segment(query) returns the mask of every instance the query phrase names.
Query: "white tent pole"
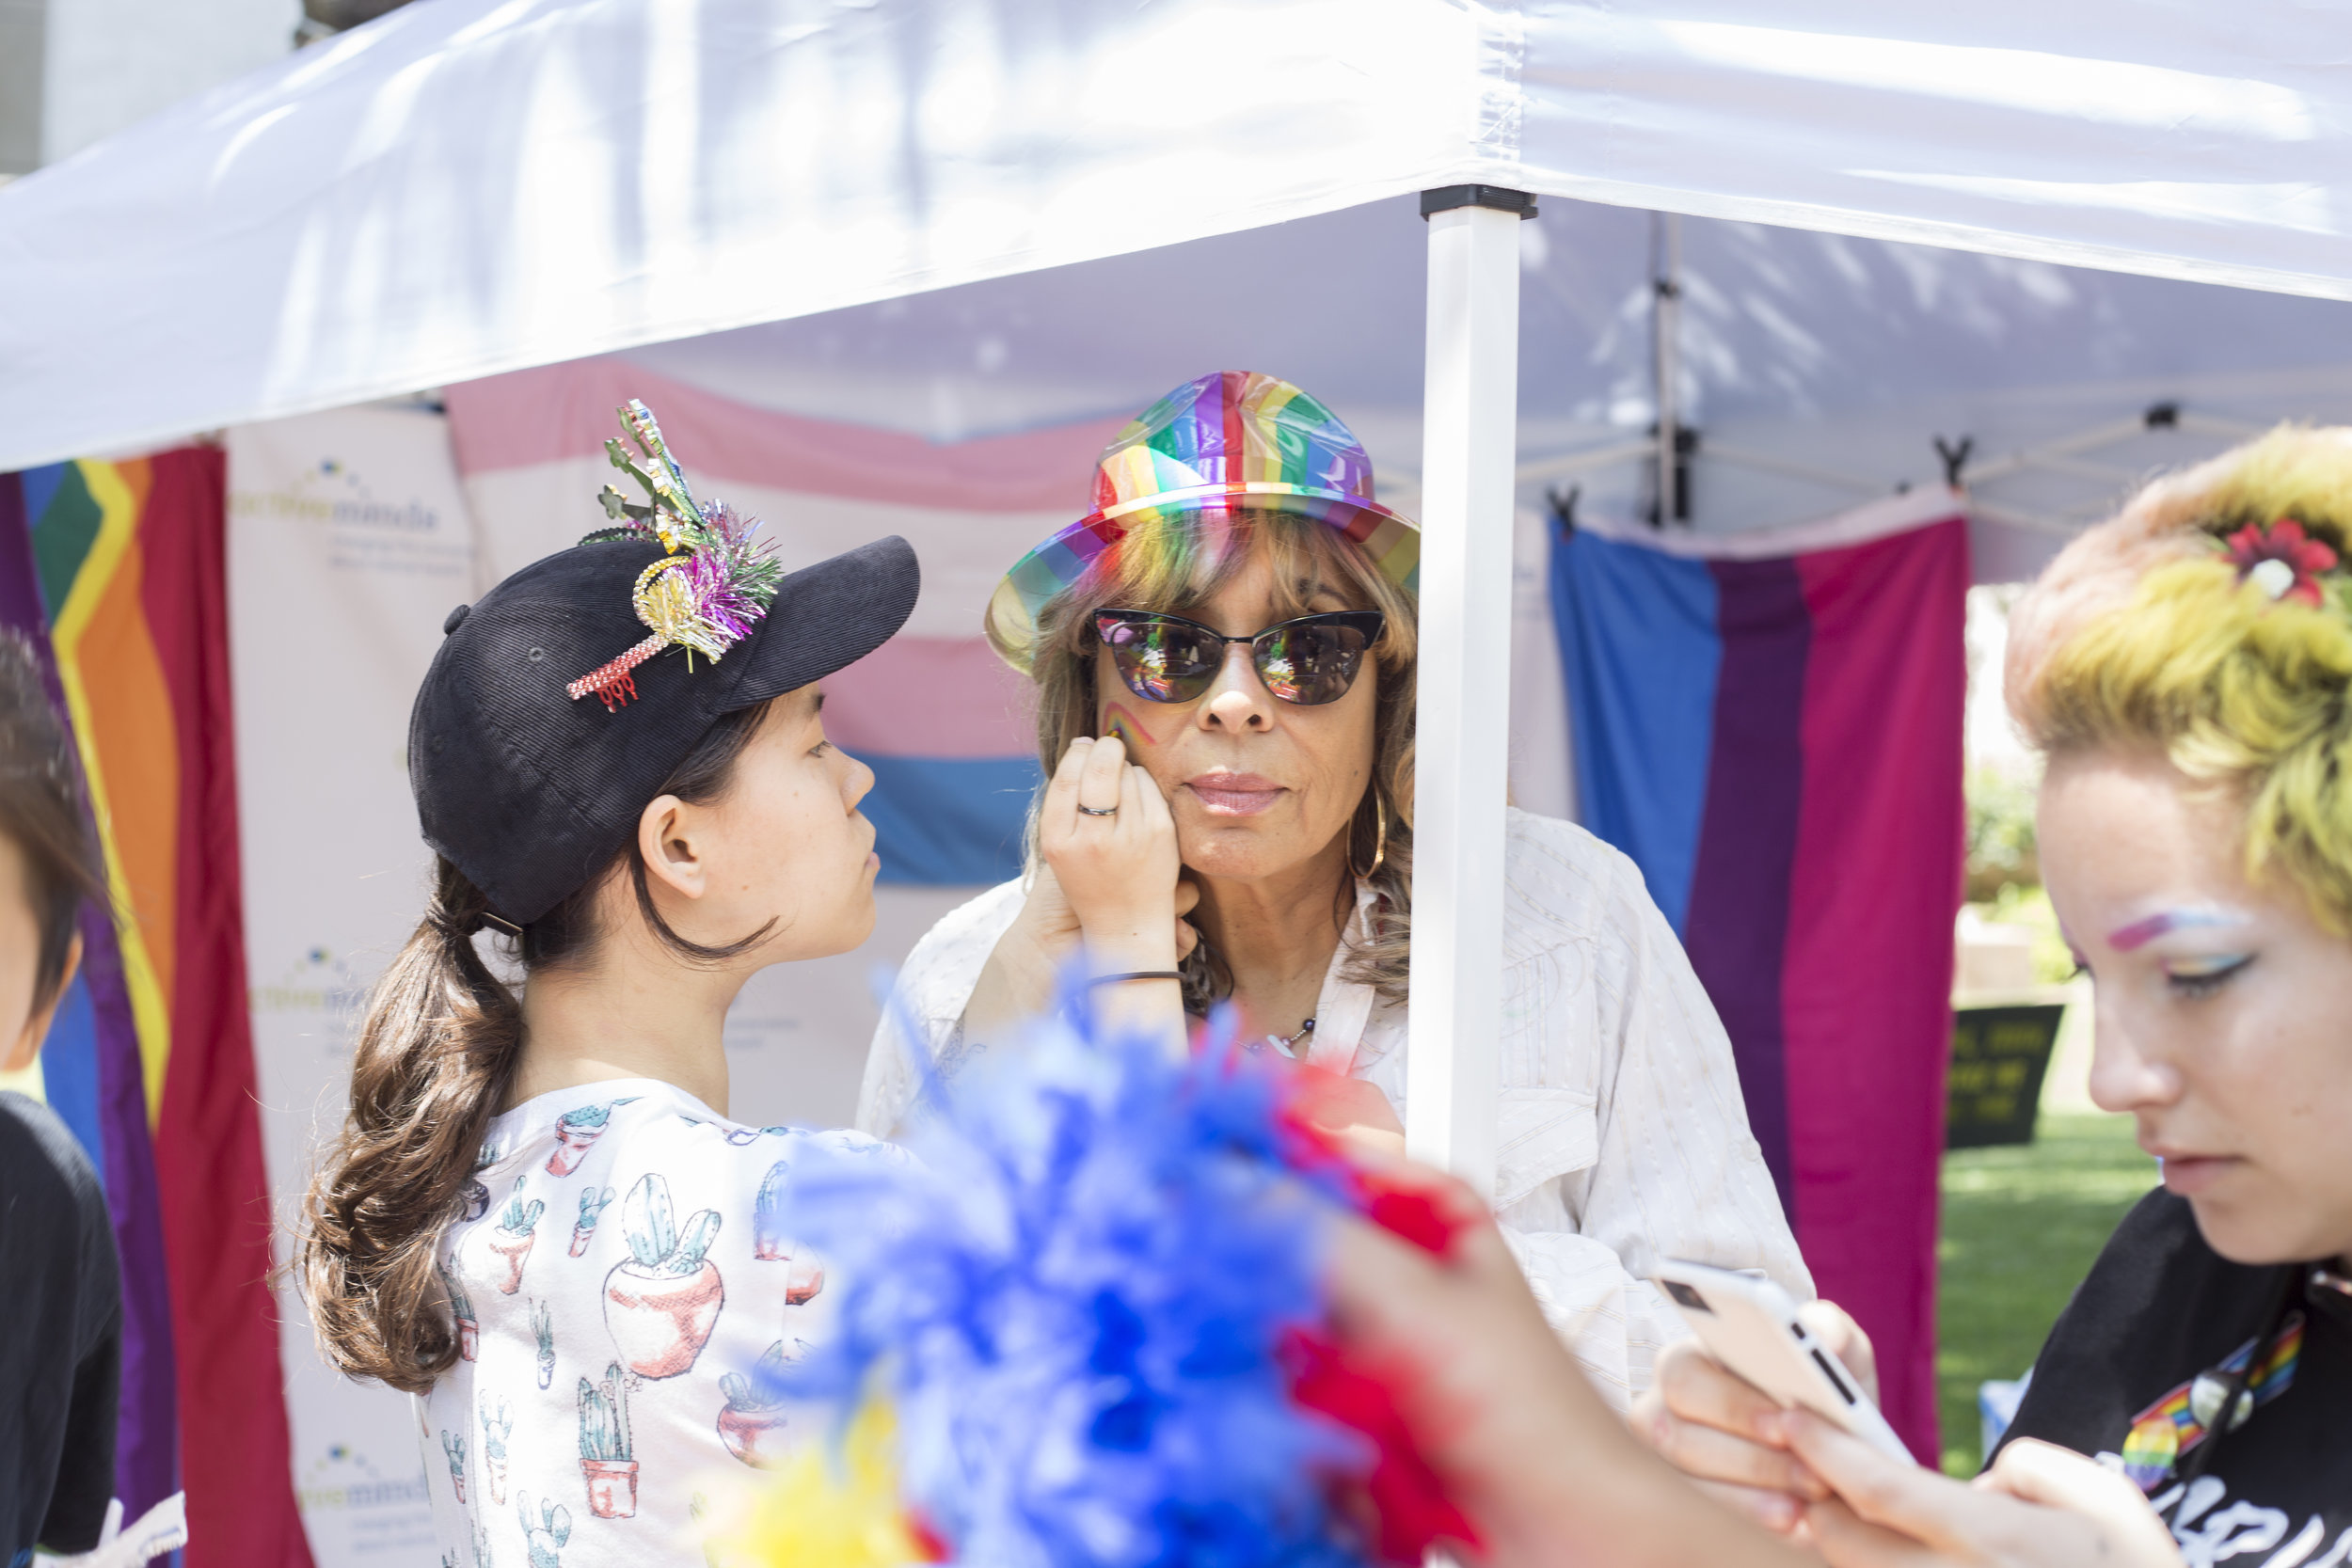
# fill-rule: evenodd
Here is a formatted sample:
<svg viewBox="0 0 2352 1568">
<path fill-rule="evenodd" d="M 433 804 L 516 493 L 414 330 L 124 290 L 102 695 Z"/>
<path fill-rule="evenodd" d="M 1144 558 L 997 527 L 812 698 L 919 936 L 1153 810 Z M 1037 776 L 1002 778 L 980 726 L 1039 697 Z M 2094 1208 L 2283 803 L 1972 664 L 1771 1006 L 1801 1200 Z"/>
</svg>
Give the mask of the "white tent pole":
<svg viewBox="0 0 2352 1568">
<path fill-rule="evenodd" d="M 1534 210 L 1527 195 L 1483 185 L 1424 192 L 1428 257 L 1410 1009 L 1406 1119 L 1409 1152 L 1491 1194 L 1496 1162 L 1495 1121 L 1502 986 L 1504 814 L 1508 743 L 1518 302 L 1518 221 Z"/>
</svg>

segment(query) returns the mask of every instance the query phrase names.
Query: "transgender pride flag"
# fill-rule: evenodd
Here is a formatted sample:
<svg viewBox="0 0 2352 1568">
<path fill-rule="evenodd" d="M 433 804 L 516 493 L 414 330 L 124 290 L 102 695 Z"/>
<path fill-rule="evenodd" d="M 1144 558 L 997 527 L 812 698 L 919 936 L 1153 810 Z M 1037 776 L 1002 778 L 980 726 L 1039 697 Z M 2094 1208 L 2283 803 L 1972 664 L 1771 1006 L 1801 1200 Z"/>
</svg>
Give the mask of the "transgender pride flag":
<svg viewBox="0 0 2352 1568">
<path fill-rule="evenodd" d="M 882 882 L 949 887 L 993 884 L 1019 873 L 1022 826 L 1038 774 L 1024 682 L 998 660 L 981 637 L 981 612 L 1006 568 L 1088 508 L 1095 460 L 1125 416 L 946 444 L 898 431 L 764 409 L 666 378 L 624 360 L 599 357 L 454 386 L 446 392 L 452 439 L 483 546 L 483 587 L 603 524 L 595 495 L 612 476 L 602 445 L 618 432 L 613 410 L 633 396 L 649 404 L 700 498 L 721 498 L 760 520 L 789 570 L 890 533 L 907 537 L 920 557 L 923 591 L 906 630 L 866 659 L 824 682 L 828 735 L 876 771 L 876 786 L 861 809 L 876 824 Z"/>
<path fill-rule="evenodd" d="M 1704 540 L 1613 538 L 1580 530 L 1554 549 L 1554 607 L 1569 689 L 1579 797 L 1585 826 L 1629 853 L 1684 944 L 1734 1043 L 1749 1117 L 1821 1293 L 1851 1309 L 1876 1345 L 1886 1414 L 1919 1456 L 1934 1464 L 1934 1259 L 1953 942 L 1963 857 L 1963 611 L 1970 573 L 1968 536 L 1955 498 L 1940 492 L 1901 497 L 1836 531 L 1882 536 L 1792 553 L 1707 558 Z"/>
</svg>

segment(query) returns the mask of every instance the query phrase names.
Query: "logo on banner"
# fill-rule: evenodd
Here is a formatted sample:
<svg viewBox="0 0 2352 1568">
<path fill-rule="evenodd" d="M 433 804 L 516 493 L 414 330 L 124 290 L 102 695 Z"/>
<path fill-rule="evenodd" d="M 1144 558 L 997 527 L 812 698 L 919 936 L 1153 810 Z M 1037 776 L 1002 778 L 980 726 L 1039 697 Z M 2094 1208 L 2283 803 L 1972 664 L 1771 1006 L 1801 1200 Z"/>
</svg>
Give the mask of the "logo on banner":
<svg viewBox="0 0 2352 1568">
<path fill-rule="evenodd" d="M 248 999 L 255 1014 L 310 1014 L 329 1018 L 342 1024 L 357 1021 L 366 1002 L 371 983 L 353 973 L 347 961 L 322 945 L 310 948 L 302 957 L 281 970 L 277 983 L 253 986 Z M 333 1037 L 339 1047 L 342 1037 L 340 1033 Z"/>
<path fill-rule="evenodd" d="M 348 1444 L 331 1444 L 298 1470 L 296 1501 L 315 1544 L 325 1532 L 341 1537 L 349 1560 L 391 1553 L 413 1561 L 420 1547 L 429 1552 L 435 1544 L 427 1480 L 421 1468 L 409 1475 L 388 1475 Z"/>
<path fill-rule="evenodd" d="M 318 531 L 327 550 L 327 564 L 340 570 L 462 578 L 470 573 L 470 547 L 463 538 L 454 539 L 438 507 L 392 477 L 380 486 L 342 457 L 327 455 L 266 486 L 231 492 L 230 510 L 248 519 L 298 525 L 304 531 Z"/>
</svg>

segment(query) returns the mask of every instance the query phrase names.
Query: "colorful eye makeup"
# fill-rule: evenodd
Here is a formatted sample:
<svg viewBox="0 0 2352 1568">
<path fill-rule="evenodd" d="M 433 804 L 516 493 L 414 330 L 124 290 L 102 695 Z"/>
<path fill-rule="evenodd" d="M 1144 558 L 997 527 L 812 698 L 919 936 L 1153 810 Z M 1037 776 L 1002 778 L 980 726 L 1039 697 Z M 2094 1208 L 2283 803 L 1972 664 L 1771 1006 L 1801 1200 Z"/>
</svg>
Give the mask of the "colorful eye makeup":
<svg viewBox="0 0 2352 1568">
<path fill-rule="evenodd" d="M 2177 981 L 2217 980 L 2244 965 L 2249 960 L 2248 954 L 2231 953 L 2170 960 L 2163 966 L 2168 977 Z"/>
<path fill-rule="evenodd" d="M 2210 906 L 2162 911 L 2120 927 L 2108 934 L 2107 944 L 2118 952 L 2131 952 L 2162 936 L 2183 929 L 2229 927 L 2247 924 L 2247 916 Z"/>
</svg>

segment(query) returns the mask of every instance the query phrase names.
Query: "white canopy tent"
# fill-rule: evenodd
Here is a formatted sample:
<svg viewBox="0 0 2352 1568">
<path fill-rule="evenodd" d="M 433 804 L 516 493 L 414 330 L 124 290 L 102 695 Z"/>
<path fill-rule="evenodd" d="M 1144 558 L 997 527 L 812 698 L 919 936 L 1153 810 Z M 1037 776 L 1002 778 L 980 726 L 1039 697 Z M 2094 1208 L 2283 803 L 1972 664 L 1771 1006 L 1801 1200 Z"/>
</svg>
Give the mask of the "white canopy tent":
<svg viewBox="0 0 2352 1568">
<path fill-rule="evenodd" d="M 1135 8 L 1063 0 L 429 0 L 176 110 L 0 193 L 0 469 L 622 350 L 1262 229 L 1464 184 L 1738 222 L 1659 240 L 1639 318 L 1581 322 L 1582 341 L 1529 346 L 1607 372 L 1667 363 L 1556 404 L 1518 405 L 1547 370 L 1519 367 L 1521 277 L 1578 267 L 1581 222 L 1524 231 L 1510 206 L 1454 205 L 1428 224 L 1420 511 L 1426 531 L 1412 1089 L 1408 1119 L 1418 1147 L 1475 1177 L 1491 1164 L 1479 1106 L 1494 1032 L 1505 694 L 1499 690 L 1514 488 L 1583 471 L 1630 509 L 1650 424 L 1698 421 L 1709 438 L 1692 493 L 1701 527 L 1818 514 L 1899 481 L 1938 481 L 1924 437 L 1970 435 L 1971 407 L 2032 400 L 2000 367 L 2062 290 L 2125 297 L 2049 262 L 2333 298 L 2352 296 L 2342 241 L 2352 219 L 2352 86 L 2332 70 L 2336 15 L 2275 0 L 2213 16 L 2108 1 L 1898 14 L 1851 0 L 1606 6 L 1554 0 L 1172 0 Z M 2166 439 L 2147 382 L 2290 370 L 2334 392 L 2336 309 L 2295 301 L 2223 307 L 2187 330 L 2148 293 L 2107 342 L 2061 396 L 2015 426 L 2037 461 L 2009 473 L 2030 528 L 2131 471 L 2082 456 L 2086 435 Z M 1891 319 L 1917 327 L 1921 358 L 1978 371 L 1907 388 L 1936 429 L 1885 400 Z M 1318 309 L 1315 331 L 1379 342 L 1390 375 L 1411 361 L 1395 291 L 1410 261 L 1381 277 L 1391 308 L 1347 320 Z M 1752 223 L 1978 252 L 1966 261 L 1759 233 Z M 1764 477 L 1718 507 L 1705 469 L 1729 464 Z M 1359 270 L 1345 248 L 1308 259 L 1344 296 Z M 1643 327 L 1655 297 L 1686 315 L 1661 350 Z M 2250 364 L 2236 310 L 2279 352 Z M 1513 471 L 1525 437 L 1553 461 Z M 2027 309 L 1971 316 L 1992 295 Z"/>
<path fill-rule="evenodd" d="M 2217 14 L 2103 0 L 2055 8 L 2012 0 L 1959 13 L 1837 0 L 1597 5 L 1565 0 L 1166 0 L 1139 8 L 1053 0 L 430 0 L 303 52 L 1 191 L 0 467 L 384 396 L 513 369 L 1240 230 L 1470 181 L 1551 196 L 2344 298 L 2352 87 L 2337 69 L 2341 11 L 2271 0 Z"/>
</svg>

